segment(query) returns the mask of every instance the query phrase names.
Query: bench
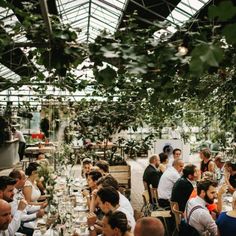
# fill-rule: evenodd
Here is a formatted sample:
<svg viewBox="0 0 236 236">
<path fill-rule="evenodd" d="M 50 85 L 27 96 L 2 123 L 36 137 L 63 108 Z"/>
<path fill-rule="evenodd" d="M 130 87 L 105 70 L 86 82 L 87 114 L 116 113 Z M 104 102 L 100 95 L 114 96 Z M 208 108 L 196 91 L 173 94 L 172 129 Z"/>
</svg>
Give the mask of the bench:
<svg viewBox="0 0 236 236">
<path fill-rule="evenodd" d="M 124 190 L 123 192 L 126 196 L 129 200 L 130 199 L 131 185 L 131 169 L 130 165 L 120 165 L 116 166 L 110 166 L 109 169 L 110 174 L 118 181 L 121 191 L 122 193 L 122 189 Z"/>
</svg>

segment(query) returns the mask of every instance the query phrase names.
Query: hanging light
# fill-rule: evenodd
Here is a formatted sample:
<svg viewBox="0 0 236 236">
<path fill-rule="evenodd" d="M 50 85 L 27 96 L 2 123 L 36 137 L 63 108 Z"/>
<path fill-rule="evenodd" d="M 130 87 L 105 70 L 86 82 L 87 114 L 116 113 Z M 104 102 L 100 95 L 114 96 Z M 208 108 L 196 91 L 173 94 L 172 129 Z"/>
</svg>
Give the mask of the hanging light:
<svg viewBox="0 0 236 236">
<path fill-rule="evenodd" d="M 188 48 L 187 48 L 183 46 L 179 46 L 178 49 L 178 51 L 179 55 L 184 56 L 188 53 Z"/>
</svg>

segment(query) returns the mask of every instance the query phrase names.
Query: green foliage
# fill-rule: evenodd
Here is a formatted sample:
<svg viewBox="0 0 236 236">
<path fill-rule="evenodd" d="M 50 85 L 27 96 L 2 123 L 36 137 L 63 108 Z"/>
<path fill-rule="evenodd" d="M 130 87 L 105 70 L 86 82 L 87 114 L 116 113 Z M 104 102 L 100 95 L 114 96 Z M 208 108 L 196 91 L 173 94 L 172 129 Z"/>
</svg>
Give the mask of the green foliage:
<svg viewBox="0 0 236 236">
<path fill-rule="evenodd" d="M 167 39 L 161 37 L 157 40 L 153 35 L 157 31 L 168 27 L 157 23 L 149 28 L 141 29 L 135 23 L 136 14 L 128 20 L 126 27 L 120 29 L 112 35 L 104 32 L 96 38 L 94 42 L 86 46 L 78 43 L 77 33 L 68 25 L 62 23 L 57 16 L 49 16 L 52 27 L 52 35 L 48 34 L 41 15 L 32 14 L 31 8 L 33 4 L 25 11 L 12 9 L 24 19 L 23 24 L 17 23 L 6 28 L 14 30 L 12 34 L 7 36 L 4 32 L 0 31 L 0 51 L 4 51 L 6 46 L 12 44 L 12 37 L 20 33 L 27 37 L 33 42 L 42 44 L 47 46 L 29 50 L 29 57 L 48 70 L 50 76 L 46 79 L 42 73 L 37 73 L 36 78 L 22 78 L 15 88 L 29 82 L 46 82 L 62 89 L 74 92 L 78 90 L 82 90 L 91 85 L 94 90 L 93 95 L 106 97 L 106 101 L 100 102 L 95 101 L 80 103 L 77 110 L 79 121 L 81 125 L 81 136 L 96 140 L 102 140 L 107 139 L 113 134 L 131 126 L 135 128 L 144 121 L 160 130 L 162 126 L 174 120 L 180 123 L 184 120 L 189 126 L 196 125 L 203 127 L 213 122 L 213 117 L 219 120 L 220 127 L 228 131 L 232 130 L 235 124 L 235 113 L 236 85 L 235 73 L 236 57 L 235 41 L 236 37 L 236 24 L 231 21 L 236 15 L 236 8 L 231 1 L 225 1 L 216 6 L 210 6 L 209 11 L 210 22 L 190 22 L 171 38 Z M 84 69 L 93 68 L 94 80 L 82 80 L 72 71 L 88 57 L 93 64 Z M 4 84 L 1 88 L 5 89 L 10 87 L 13 83 L 0 78 Z M 7 8 L 13 8 L 5 1 L 1 1 L 1 6 Z M 43 93 L 47 88 L 42 84 L 37 91 Z M 181 54 L 179 48 L 186 48 L 186 54 Z"/>
<path fill-rule="evenodd" d="M 225 37 L 226 37 L 226 41 L 230 44 L 235 44 L 236 42 L 236 24 L 228 24 L 228 25 L 224 27 L 223 32 L 222 32 Z"/>
<path fill-rule="evenodd" d="M 81 137 L 90 139 L 95 142 L 98 141 L 109 140 L 112 135 L 122 130 L 126 130 L 130 127 L 136 127 L 139 121 L 140 113 L 140 108 L 138 103 L 134 103 L 129 101 L 102 101 L 92 100 L 88 101 L 84 99 L 79 102 L 76 107 L 77 111 L 77 119 L 80 126 L 80 133 Z"/>
<path fill-rule="evenodd" d="M 212 5 L 210 6 L 208 10 L 208 14 L 211 19 L 217 18 L 220 21 L 225 21 L 229 20 L 235 16 L 236 14 L 236 6 L 233 5 L 232 1 L 221 1 L 218 6 Z"/>
<path fill-rule="evenodd" d="M 195 47 L 191 54 L 192 56 L 190 66 L 190 71 L 193 76 L 198 76 L 202 74 L 204 70 L 210 66 L 214 67 L 218 67 L 223 58 L 223 50 L 218 46 L 217 45 L 201 43 Z"/>
</svg>

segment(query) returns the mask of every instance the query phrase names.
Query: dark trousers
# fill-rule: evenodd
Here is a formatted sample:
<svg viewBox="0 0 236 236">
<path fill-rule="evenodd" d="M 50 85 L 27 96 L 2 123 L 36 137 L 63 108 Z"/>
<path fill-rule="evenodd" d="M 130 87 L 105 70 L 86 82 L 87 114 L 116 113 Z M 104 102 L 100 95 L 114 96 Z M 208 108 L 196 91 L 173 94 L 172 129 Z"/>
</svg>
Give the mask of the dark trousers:
<svg viewBox="0 0 236 236">
<path fill-rule="evenodd" d="M 159 206 L 166 209 L 170 209 L 170 203 L 168 199 L 158 199 L 158 202 Z"/>
<path fill-rule="evenodd" d="M 27 145 L 23 142 L 19 142 L 19 147 L 18 152 L 20 159 L 20 161 L 22 161 L 24 156 L 25 150 L 25 146 Z"/>
<path fill-rule="evenodd" d="M 23 233 L 24 234 L 28 236 L 32 236 L 34 232 L 34 229 L 29 228 L 25 227 L 22 225 L 21 226 L 18 230 L 17 232 Z"/>
</svg>

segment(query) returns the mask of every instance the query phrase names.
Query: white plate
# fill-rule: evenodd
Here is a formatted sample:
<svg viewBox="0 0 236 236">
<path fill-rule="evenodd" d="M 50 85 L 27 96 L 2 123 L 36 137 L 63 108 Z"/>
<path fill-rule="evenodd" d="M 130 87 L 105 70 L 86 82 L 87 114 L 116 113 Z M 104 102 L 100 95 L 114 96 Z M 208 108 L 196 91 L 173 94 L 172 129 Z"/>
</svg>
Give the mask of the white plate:
<svg viewBox="0 0 236 236">
<path fill-rule="evenodd" d="M 87 217 L 84 217 L 81 219 L 78 217 L 75 221 L 76 224 L 87 223 Z"/>
<path fill-rule="evenodd" d="M 227 196 L 223 199 L 226 201 L 230 203 L 232 203 L 233 199 L 232 196 Z"/>
<path fill-rule="evenodd" d="M 80 236 L 89 236 L 89 231 L 87 227 L 85 230 L 85 232 L 81 232 L 81 229 L 79 228 L 77 228 L 76 231 Z"/>
<path fill-rule="evenodd" d="M 37 218 L 37 224 L 41 224 L 42 225 L 46 224 L 45 220 L 43 218 L 39 218 L 38 220 Z"/>
<path fill-rule="evenodd" d="M 87 207 L 77 206 L 74 208 L 74 211 L 88 211 L 88 207 L 86 206 Z"/>
</svg>

